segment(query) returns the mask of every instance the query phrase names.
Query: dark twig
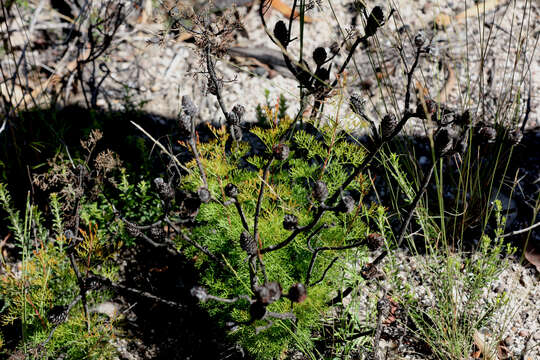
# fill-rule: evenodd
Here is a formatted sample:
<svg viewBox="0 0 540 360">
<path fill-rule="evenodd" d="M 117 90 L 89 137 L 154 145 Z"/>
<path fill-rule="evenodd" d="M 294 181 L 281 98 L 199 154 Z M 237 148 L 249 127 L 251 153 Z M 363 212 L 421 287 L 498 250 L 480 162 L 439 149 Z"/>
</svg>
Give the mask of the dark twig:
<svg viewBox="0 0 540 360">
<path fill-rule="evenodd" d="M 41 347 L 45 347 L 51 339 L 53 335 L 56 330 L 62 323 L 63 322 L 59 322 L 52 328 L 47 338 L 40 345 Z M 65 311 L 66 316 L 66 320 L 69 315 L 70 310 L 77 304 L 78 300 L 79 302 L 82 298 L 82 295 L 77 295 L 74 300 L 70 303 Z"/>
</svg>

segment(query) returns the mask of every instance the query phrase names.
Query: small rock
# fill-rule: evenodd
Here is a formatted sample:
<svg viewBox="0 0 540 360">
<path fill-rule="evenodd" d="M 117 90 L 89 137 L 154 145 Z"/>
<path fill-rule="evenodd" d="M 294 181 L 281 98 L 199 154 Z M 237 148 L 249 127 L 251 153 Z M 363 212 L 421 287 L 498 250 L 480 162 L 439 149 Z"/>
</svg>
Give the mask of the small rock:
<svg viewBox="0 0 540 360">
<path fill-rule="evenodd" d="M 518 335 L 522 337 L 528 337 L 530 333 L 528 333 L 530 332 L 526 330 L 522 330 L 518 332 Z"/>
</svg>

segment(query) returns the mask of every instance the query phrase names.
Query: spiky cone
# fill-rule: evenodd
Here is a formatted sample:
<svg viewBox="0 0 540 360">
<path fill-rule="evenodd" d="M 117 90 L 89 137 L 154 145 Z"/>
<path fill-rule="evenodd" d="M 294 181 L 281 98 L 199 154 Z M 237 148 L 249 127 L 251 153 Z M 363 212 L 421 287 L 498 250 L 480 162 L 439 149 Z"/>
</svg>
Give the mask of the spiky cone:
<svg viewBox="0 0 540 360">
<path fill-rule="evenodd" d="M 327 54 L 326 50 L 322 47 L 317 47 L 313 52 L 313 59 L 314 61 L 318 67 L 322 66 L 326 60 L 327 56 Z"/>
<path fill-rule="evenodd" d="M 257 244 L 255 240 L 248 231 L 243 231 L 240 236 L 240 245 L 241 247 L 248 255 L 253 256 L 257 254 L 258 250 Z"/>
<path fill-rule="evenodd" d="M 160 179 L 159 177 L 154 179 L 154 183 L 157 189 L 158 193 L 160 197 L 163 201 L 169 201 L 173 199 L 175 195 L 175 193 L 171 186 L 167 183 L 161 178 Z"/>
<path fill-rule="evenodd" d="M 414 40 L 414 45 L 418 48 L 422 47 L 424 44 L 426 40 L 425 35 L 423 32 L 419 32 L 415 35 Z"/>
<path fill-rule="evenodd" d="M 192 117 L 196 116 L 198 112 L 198 109 L 196 105 L 192 102 L 191 98 L 187 95 L 186 95 L 182 97 L 182 108 L 185 114 L 186 114 Z"/>
<path fill-rule="evenodd" d="M 362 96 L 358 93 L 354 92 L 356 93 L 351 94 L 349 101 L 351 110 L 355 113 L 355 114 L 360 115 L 364 113 L 365 102 L 366 102 Z"/>
<path fill-rule="evenodd" d="M 142 234 L 140 230 L 133 224 L 129 222 L 125 222 L 125 228 L 128 235 L 134 238 L 138 238 Z"/>
<path fill-rule="evenodd" d="M 275 26 L 273 32 L 275 38 L 279 41 L 281 45 L 285 48 L 288 46 L 289 40 L 289 33 L 286 24 L 281 20 L 275 24 Z"/>
<path fill-rule="evenodd" d="M 207 290 L 203 287 L 199 286 L 195 286 L 190 290 L 190 294 L 194 297 L 196 297 L 199 301 L 204 303 L 205 302 L 208 300 L 208 295 Z"/>
<path fill-rule="evenodd" d="M 378 279 L 383 279 L 385 274 L 378 270 L 377 266 L 371 263 L 368 263 L 363 267 L 361 271 L 361 275 L 365 280 Z"/>
<path fill-rule="evenodd" d="M 209 190 L 205 187 L 200 187 L 197 192 L 199 198 L 202 203 L 208 203 L 211 199 L 211 194 Z"/>
<path fill-rule="evenodd" d="M 273 156 L 276 160 L 281 161 L 285 161 L 288 157 L 290 152 L 289 147 L 285 144 L 281 143 L 276 145 L 275 145 L 272 150 Z"/>
<path fill-rule="evenodd" d="M 436 134 L 434 139 L 435 153 L 438 158 L 442 158 L 451 154 L 453 147 L 453 138 L 451 132 L 448 128 L 441 128 Z"/>
<path fill-rule="evenodd" d="M 277 282 L 268 282 L 262 286 L 257 287 L 254 292 L 256 297 L 257 301 L 264 305 L 268 305 L 280 299 L 282 294 L 282 289 L 281 285 Z"/>
<path fill-rule="evenodd" d="M 231 197 L 233 198 L 238 196 L 239 192 L 237 187 L 233 184 L 231 183 L 229 183 L 225 186 L 224 191 L 226 196 Z"/>
<path fill-rule="evenodd" d="M 68 307 L 63 305 L 55 305 L 52 309 L 48 311 L 47 315 L 47 319 L 51 324 L 55 325 L 59 325 L 65 322 L 67 319 L 69 313 L 68 311 Z"/>
<path fill-rule="evenodd" d="M 384 243 L 384 238 L 381 234 L 375 233 L 371 233 L 369 234 L 368 234 L 365 240 L 367 246 L 370 251 L 374 251 L 380 248 Z"/>
<path fill-rule="evenodd" d="M 337 211 L 341 213 L 351 213 L 354 209 L 356 204 L 354 200 L 350 195 L 346 195 L 341 198 L 341 199 L 337 207 Z"/>
<path fill-rule="evenodd" d="M 491 143 L 495 142 L 497 134 L 496 130 L 493 127 L 485 125 L 483 125 L 477 128 L 477 135 L 479 136 L 481 143 Z"/>
<path fill-rule="evenodd" d="M 288 299 L 294 302 L 300 303 L 304 301 L 307 297 L 307 290 L 303 283 L 296 283 L 291 286 L 287 295 Z"/>
<path fill-rule="evenodd" d="M 166 236 L 165 231 L 162 226 L 158 225 L 154 226 L 152 226 L 150 230 L 150 237 L 154 240 L 162 243 L 165 237 Z"/>
<path fill-rule="evenodd" d="M 377 29 L 383 25 L 384 23 L 384 14 L 382 8 L 379 6 L 375 6 L 372 10 L 368 18 L 367 23 L 365 29 L 365 36 L 368 37 L 372 36 L 376 33 Z"/>
<path fill-rule="evenodd" d="M 314 199 L 320 202 L 322 202 L 326 200 L 329 194 L 327 186 L 325 182 L 318 180 L 320 181 L 316 181 L 313 187 L 312 194 Z"/>
<path fill-rule="evenodd" d="M 510 131 L 507 136 L 508 136 L 508 140 L 511 145 L 513 146 L 517 145 L 521 142 L 523 138 L 523 134 L 519 129 L 515 129 L 515 130 Z"/>
<path fill-rule="evenodd" d="M 381 122 L 380 128 L 382 140 L 389 140 L 392 136 L 397 127 L 398 123 L 397 119 L 395 115 L 390 113 L 384 116 Z"/>
<path fill-rule="evenodd" d="M 251 318 L 252 321 L 256 320 L 260 320 L 263 319 L 266 314 L 266 306 L 263 304 L 259 302 L 255 302 L 250 305 L 249 311 Z"/>
<path fill-rule="evenodd" d="M 291 214 L 287 214 L 284 216 L 283 223 L 283 228 L 286 230 L 293 230 L 297 228 L 298 224 L 298 219 L 295 215 Z"/>
</svg>

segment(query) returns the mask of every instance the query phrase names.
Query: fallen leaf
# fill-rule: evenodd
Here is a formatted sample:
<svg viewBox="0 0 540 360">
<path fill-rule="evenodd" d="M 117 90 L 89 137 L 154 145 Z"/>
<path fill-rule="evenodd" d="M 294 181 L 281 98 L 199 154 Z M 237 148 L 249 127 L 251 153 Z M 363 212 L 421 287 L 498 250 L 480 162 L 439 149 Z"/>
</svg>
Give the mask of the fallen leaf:
<svg viewBox="0 0 540 360">
<path fill-rule="evenodd" d="M 536 267 L 537 271 L 540 272 L 540 249 L 532 244 L 532 241 L 529 241 L 529 242 L 526 249 L 524 253 L 525 258 L 532 264 Z"/>
</svg>

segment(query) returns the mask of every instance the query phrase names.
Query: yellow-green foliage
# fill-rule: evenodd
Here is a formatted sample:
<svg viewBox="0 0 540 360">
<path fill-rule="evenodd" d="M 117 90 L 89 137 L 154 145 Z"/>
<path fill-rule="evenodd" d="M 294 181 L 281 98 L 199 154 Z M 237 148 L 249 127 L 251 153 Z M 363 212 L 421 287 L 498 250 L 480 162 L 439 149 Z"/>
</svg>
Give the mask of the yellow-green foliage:
<svg viewBox="0 0 540 360">
<path fill-rule="evenodd" d="M 58 326 L 50 340 L 42 349 L 42 345 L 47 338 L 54 326 L 47 320 L 47 313 L 56 305 L 68 305 L 80 294 L 75 275 L 65 251 L 69 244 L 62 232 L 63 226 L 59 204 L 56 195 L 51 196 L 51 206 L 53 217 L 53 231 L 46 230 L 43 226 L 43 220 L 35 207 L 28 204 L 23 218 L 12 208 L 10 198 L 5 185 L 0 184 L 0 198 L 2 207 L 8 214 L 11 230 L 22 254 L 21 261 L 13 267 L 2 258 L 5 271 L 0 277 L 0 300 L 4 305 L 0 313 L 0 324 L 5 325 L 16 323 L 21 325 L 22 339 L 18 346 L 20 352 L 24 353 L 28 358 L 55 359 L 61 354 L 65 354 L 67 359 L 108 359 L 113 357 L 114 350 L 108 342 L 113 333 L 111 324 L 97 314 L 89 315 L 90 332 L 87 329 L 87 320 L 80 302 L 72 308 L 66 322 Z M 77 262 L 82 274 L 92 271 L 106 276 L 107 268 L 101 264 L 106 256 L 97 237 L 97 225 L 91 225 L 86 231 L 82 231 L 82 242 L 75 247 Z M 111 294 L 105 291 L 88 293 L 88 302 L 90 306 L 110 298 Z"/>
<path fill-rule="evenodd" d="M 197 259 L 204 285 L 212 295 L 228 298 L 243 294 L 251 295 L 249 273 L 246 253 L 239 246 L 239 237 L 244 228 L 234 205 L 224 206 L 226 199 L 224 188 L 230 182 L 239 188 L 238 199 L 246 216 L 249 228 L 253 230 L 253 221 L 264 165 L 271 153 L 273 146 L 277 145 L 292 121 L 285 117 L 280 121 L 265 121 L 265 127 L 256 127 L 249 130 L 265 144 L 266 154 L 254 154 L 248 142 L 232 143 L 225 128 L 213 129 L 214 137 L 212 141 L 198 144 L 202 164 L 206 170 L 209 190 L 218 201 L 202 204 L 196 219 L 197 224 L 190 236 L 224 261 L 231 271 L 224 271 L 195 249 L 190 250 Z M 275 160 L 270 169 L 259 221 L 260 238 L 264 247 L 283 241 L 291 232 L 282 228 L 284 214 L 296 214 L 300 226 L 310 223 L 318 205 L 311 195 L 311 184 L 318 180 L 326 181 L 331 195 L 339 187 L 356 166 L 362 162 L 365 152 L 360 145 L 349 142 L 332 126 L 317 130 L 310 126 L 311 130 L 297 130 L 287 143 L 292 151 L 286 161 Z M 313 349 L 312 333 L 321 323 L 327 309 L 326 303 L 343 284 L 343 267 L 351 260 L 365 258 L 366 248 L 359 248 L 338 252 L 330 251 L 320 252 L 311 277 L 312 283 L 321 278 L 324 270 L 337 255 L 339 259 L 322 282 L 309 288 L 307 301 L 294 305 L 293 311 L 299 320 L 296 327 L 288 320 L 276 320 L 269 329 L 255 335 L 255 327 L 266 324 L 266 320 L 239 326 L 231 333 L 251 353 L 261 359 L 279 358 L 287 347 L 295 347 L 307 352 Z M 327 210 L 318 224 L 329 224 L 312 239 L 313 246 L 343 246 L 363 238 L 372 231 L 365 223 L 368 218 L 376 215 L 377 207 L 361 203 L 368 186 L 366 179 L 361 174 L 344 190 L 356 192 L 361 199 L 351 214 L 338 214 Z M 262 254 L 269 281 L 278 281 L 286 292 L 292 284 L 305 281 L 312 253 L 307 248 L 307 234 L 301 234 L 289 245 L 279 250 Z M 223 325 L 227 322 L 246 323 L 250 318 L 247 301 L 230 304 L 210 302 L 204 305 Z M 197 163 L 193 160 L 186 165 L 192 172 L 181 181 L 185 189 L 195 190 L 203 185 Z M 291 310 L 291 302 L 283 299 L 268 306 L 269 311 L 285 313 Z M 266 109 L 267 119 L 276 119 L 271 111 Z"/>
</svg>

